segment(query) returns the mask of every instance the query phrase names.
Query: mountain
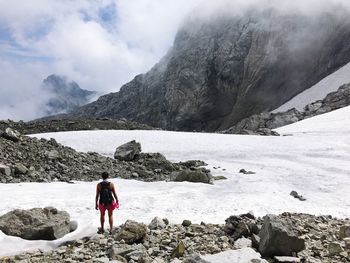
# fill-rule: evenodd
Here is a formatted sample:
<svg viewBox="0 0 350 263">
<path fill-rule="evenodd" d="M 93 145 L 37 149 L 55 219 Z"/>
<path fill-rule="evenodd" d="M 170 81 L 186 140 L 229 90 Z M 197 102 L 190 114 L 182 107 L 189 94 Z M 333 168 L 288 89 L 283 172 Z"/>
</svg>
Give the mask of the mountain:
<svg viewBox="0 0 350 263">
<path fill-rule="evenodd" d="M 51 115 L 61 113 L 70 112 L 74 110 L 83 105 L 87 104 L 96 93 L 97 92 L 81 89 L 80 87 L 76 82 L 72 81 L 68 81 L 66 77 L 55 75 L 54 74 L 47 77 L 42 83 L 42 87 L 45 93 L 49 94 L 49 99 L 46 105 L 46 114 Z"/>
<path fill-rule="evenodd" d="M 347 11 L 329 8 L 328 11 L 307 15 L 301 12 L 288 13 L 272 8 L 262 10 L 250 9 L 240 14 L 226 14 L 214 16 L 209 19 L 194 15 L 186 21 L 177 33 L 173 46 L 163 58 L 146 74 L 138 75 L 130 82 L 121 87 L 120 91 L 102 96 L 97 101 L 84 106 L 72 112 L 71 117 L 98 117 L 123 118 L 171 130 L 199 130 L 212 131 L 225 129 L 254 114 L 275 109 L 283 104 L 299 93 L 309 88 L 350 61 L 350 17 Z"/>
</svg>

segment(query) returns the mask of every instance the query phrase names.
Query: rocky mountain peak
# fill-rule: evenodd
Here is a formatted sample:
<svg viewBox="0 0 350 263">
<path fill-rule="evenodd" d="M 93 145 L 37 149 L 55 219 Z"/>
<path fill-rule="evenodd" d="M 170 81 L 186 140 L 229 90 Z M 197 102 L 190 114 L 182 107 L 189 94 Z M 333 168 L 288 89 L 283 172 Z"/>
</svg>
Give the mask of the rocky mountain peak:
<svg viewBox="0 0 350 263">
<path fill-rule="evenodd" d="M 274 109 L 311 86 L 350 61 L 350 48 L 348 44 L 350 39 L 350 16 L 345 16 L 346 11 L 336 12 L 331 11 L 310 15 L 299 13 L 288 14 L 275 8 L 257 9 L 250 8 L 241 13 L 212 16 L 209 20 L 197 17 L 189 19 L 178 31 L 173 46 L 166 56 L 147 73 L 139 76 L 122 87 L 119 92 L 103 96 L 98 100 L 73 112 L 71 116 L 80 117 L 91 116 L 96 117 L 125 118 L 163 128 L 177 130 L 199 130 L 212 131 L 225 129 L 251 115 Z"/>
<path fill-rule="evenodd" d="M 53 74 L 44 79 L 42 84 L 43 90 L 50 95 L 50 98 L 46 105 L 47 107 L 46 115 L 51 115 L 61 113 L 70 112 L 75 109 L 88 103 L 91 99 L 97 92 L 81 89 L 80 86 L 74 81 L 68 81 L 66 77 Z"/>
</svg>

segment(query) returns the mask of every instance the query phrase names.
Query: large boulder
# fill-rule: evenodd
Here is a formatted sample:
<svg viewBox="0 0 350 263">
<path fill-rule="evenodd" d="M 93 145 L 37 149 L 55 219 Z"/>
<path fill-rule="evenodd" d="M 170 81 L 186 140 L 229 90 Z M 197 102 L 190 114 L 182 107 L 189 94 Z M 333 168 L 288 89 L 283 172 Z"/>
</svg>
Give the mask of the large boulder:
<svg viewBox="0 0 350 263">
<path fill-rule="evenodd" d="M 59 211 L 55 208 L 51 207 L 47 207 L 43 209 L 39 208 L 35 208 L 27 210 L 16 209 L 0 217 L 0 230 L 7 235 L 16 236 L 29 240 L 54 240 L 62 237 L 70 232 L 70 217 L 68 213 L 64 211 Z"/>
<path fill-rule="evenodd" d="M 116 149 L 114 156 L 114 158 L 123 161 L 131 161 L 133 160 L 140 154 L 141 150 L 141 144 L 137 142 L 134 140 L 131 141 L 122 145 L 117 148 Z"/>
<path fill-rule="evenodd" d="M 272 215 L 266 215 L 264 219 L 264 223 L 260 232 L 259 235 L 260 238 L 259 251 L 262 255 L 266 257 L 281 256 L 292 256 L 294 252 L 298 252 L 305 249 L 305 240 L 299 237 L 297 232 L 294 228 L 292 222 L 286 218 L 282 218 Z"/>
<path fill-rule="evenodd" d="M 188 181 L 186 182 L 203 183 L 212 184 L 213 180 L 212 176 L 208 170 L 204 169 L 199 169 L 195 170 L 185 169 L 187 170 L 177 171 L 179 172 L 174 172 L 170 175 L 171 181 L 179 182 Z"/>
<path fill-rule="evenodd" d="M 21 134 L 17 131 L 10 128 L 6 128 L 4 132 L 2 132 L 1 136 L 6 139 L 10 140 L 14 142 L 17 142 L 21 140 Z"/>
<path fill-rule="evenodd" d="M 131 244 L 138 243 L 142 242 L 145 237 L 146 237 L 148 229 L 146 225 L 130 220 L 127 220 L 123 226 L 120 233 L 117 235 L 116 239 L 119 240 L 124 240 L 126 244 Z"/>
</svg>

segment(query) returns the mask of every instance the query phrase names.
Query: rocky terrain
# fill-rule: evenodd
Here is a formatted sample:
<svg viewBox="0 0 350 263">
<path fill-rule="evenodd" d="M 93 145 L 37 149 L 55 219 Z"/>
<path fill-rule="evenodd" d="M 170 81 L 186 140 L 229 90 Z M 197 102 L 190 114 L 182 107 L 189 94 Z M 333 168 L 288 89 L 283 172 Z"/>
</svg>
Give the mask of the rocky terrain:
<svg viewBox="0 0 350 263">
<path fill-rule="evenodd" d="M 76 82 L 72 81 L 68 81 L 64 76 L 53 75 L 48 76 L 43 82 L 42 87 L 45 93 L 48 93 L 50 98 L 46 104 L 46 115 L 51 115 L 61 113 L 70 112 L 75 109 L 88 103 L 96 94 L 96 92 L 82 89 L 80 87 Z"/>
<path fill-rule="evenodd" d="M 125 119 L 115 120 L 107 118 L 95 119 L 55 119 L 46 118 L 34 121 L 26 122 L 21 121 L 17 122 L 9 120 L 0 120 L 0 130 L 4 130 L 9 127 L 18 131 L 23 134 L 32 134 L 53 132 L 62 131 L 69 131 L 92 130 L 148 130 L 155 129 L 147 125 L 141 124 L 134 122 L 129 121 Z"/>
<path fill-rule="evenodd" d="M 188 181 L 212 183 L 212 177 L 209 170 L 202 167 L 205 163 L 198 161 L 191 161 L 180 163 L 173 163 L 169 161 L 160 153 L 142 153 L 140 144 L 139 147 L 135 142 L 131 142 L 125 151 L 116 150 L 115 159 L 103 156 L 97 153 L 92 152 L 84 153 L 78 152 L 71 148 L 62 145 L 53 140 L 39 139 L 21 135 L 16 131 L 8 128 L 4 131 L 0 131 L 0 183 L 7 183 L 32 182 L 45 182 L 60 181 L 69 182 L 73 180 L 86 181 L 99 180 L 102 172 L 106 171 L 113 177 L 146 181 Z M 118 152 L 121 154 L 129 154 L 129 157 L 125 159 L 118 157 Z"/>
<path fill-rule="evenodd" d="M 309 104 L 305 106 L 303 111 L 299 111 L 294 108 L 284 112 L 277 113 L 265 112 L 255 115 L 249 117 L 241 121 L 235 125 L 224 131 L 222 133 L 237 134 L 253 134 L 266 133 L 262 135 L 271 135 L 271 129 L 280 127 L 305 119 L 318 115 L 332 111 L 340 108 L 345 107 L 350 105 L 350 84 L 345 84 L 339 88 L 336 92 L 329 93 L 323 100 L 319 100 L 315 102 Z"/>
<path fill-rule="evenodd" d="M 207 224 L 203 222 L 199 224 L 193 224 L 188 220 L 184 220 L 181 225 L 173 225 L 166 219 L 155 218 L 148 226 L 129 220 L 114 230 L 112 234 L 95 235 L 64 243 L 57 249 L 49 251 L 34 251 L 11 257 L 0 258 L 0 262 L 98 262 L 159 263 L 168 262 L 179 263 L 210 262 L 202 258 L 202 254 L 214 254 L 230 250 L 253 249 L 261 254 L 264 259 L 259 256 L 251 260 L 251 263 L 278 262 L 333 263 L 350 262 L 350 219 L 341 220 L 327 216 L 315 216 L 304 214 L 293 214 L 287 213 L 277 216 L 268 215 L 263 218 L 256 218 L 253 214 L 249 213 L 244 215 L 228 217 L 224 225 Z"/>
<path fill-rule="evenodd" d="M 109 117 L 115 119 L 124 118 L 164 129 L 192 131 L 210 131 L 225 130 L 251 115 L 273 110 L 301 92 L 315 84 L 350 61 L 350 48 L 347 44 L 350 39 L 350 20 L 346 10 L 331 7 L 326 12 L 316 13 L 312 17 L 299 13 L 287 14 L 272 8 L 263 10 L 249 10 L 236 15 L 221 14 L 212 19 L 205 19 L 192 16 L 186 21 L 177 33 L 173 46 L 164 58 L 147 73 L 136 76 L 133 80 L 122 87 L 119 92 L 104 95 L 94 102 L 84 106 L 73 112 L 69 117 Z"/>
</svg>

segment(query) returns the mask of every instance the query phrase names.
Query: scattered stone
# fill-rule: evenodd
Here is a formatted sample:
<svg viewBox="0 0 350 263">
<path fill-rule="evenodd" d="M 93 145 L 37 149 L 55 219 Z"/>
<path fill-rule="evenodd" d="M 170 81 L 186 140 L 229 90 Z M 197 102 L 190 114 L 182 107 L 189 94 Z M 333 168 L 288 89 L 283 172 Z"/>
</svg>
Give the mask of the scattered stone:
<svg viewBox="0 0 350 263">
<path fill-rule="evenodd" d="M 306 197 L 305 199 L 302 195 L 299 195 L 296 191 L 292 190 L 294 191 L 291 191 L 290 195 L 297 199 L 299 199 L 301 201 L 306 201 Z"/>
<path fill-rule="evenodd" d="M 21 134 L 17 131 L 10 128 L 6 128 L 4 132 L 2 132 L 1 137 L 6 138 L 4 139 L 10 140 L 14 142 L 19 142 L 21 139 Z"/>
<path fill-rule="evenodd" d="M 62 237 L 70 232 L 70 217 L 68 213 L 64 211 L 59 211 L 55 208 L 51 207 L 47 207 L 43 209 L 39 208 L 35 208 L 27 210 L 23 210 L 17 209 L 10 212 L 0 217 L 0 230 L 7 235 L 16 236 L 29 240 L 54 240 Z"/>
<path fill-rule="evenodd" d="M 131 161 L 133 160 L 140 154 L 141 150 L 141 144 L 137 142 L 134 140 L 131 141 L 126 143 L 116 148 L 115 155 L 114 153 L 114 158 L 123 161 Z"/>
<path fill-rule="evenodd" d="M 212 176 L 213 180 L 217 181 L 218 180 L 226 180 L 228 179 L 224 176 Z"/>
<path fill-rule="evenodd" d="M 292 254 L 300 251 L 305 249 L 305 240 L 299 237 L 297 231 L 294 227 L 291 221 L 287 219 L 282 220 L 282 219 L 276 216 L 272 215 L 266 215 L 264 219 L 264 223 L 259 235 L 260 238 L 259 251 L 262 255 L 266 257 L 276 256 L 292 256 Z"/>
<path fill-rule="evenodd" d="M 124 240 L 126 244 L 130 244 L 139 243 L 143 241 L 147 234 L 147 227 L 143 224 L 141 224 L 131 220 L 127 220 L 122 228 L 120 233 L 116 236 L 117 240 Z"/>
<path fill-rule="evenodd" d="M 191 225 L 193 223 L 189 220 L 183 220 L 182 225 L 182 226 L 187 227 Z"/>
<path fill-rule="evenodd" d="M 329 242 L 328 249 L 328 253 L 331 255 L 337 255 L 343 252 L 344 252 L 344 250 L 340 244 L 339 242 L 331 242 L 330 244 Z"/>
<path fill-rule="evenodd" d="M 171 180 L 177 182 L 182 182 L 184 181 L 198 183 L 203 183 L 212 184 L 213 180 L 211 175 L 209 171 L 206 169 L 200 169 L 196 170 L 185 170 L 177 172 L 173 172 L 170 176 Z"/>
<path fill-rule="evenodd" d="M 11 174 L 11 169 L 10 167 L 6 165 L 0 164 L 0 174 L 2 174 L 6 176 L 10 176 Z"/>
<path fill-rule="evenodd" d="M 148 227 L 149 229 L 153 230 L 158 229 L 162 229 L 166 227 L 166 225 L 163 219 L 159 218 L 160 217 L 155 217 L 151 222 Z"/>
<path fill-rule="evenodd" d="M 173 251 L 172 254 L 172 258 L 176 257 L 178 258 L 183 256 L 186 250 L 186 247 L 183 241 L 180 241 L 176 247 Z"/>
<path fill-rule="evenodd" d="M 349 237 L 350 237 L 350 225 L 344 225 L 340 227 L 339 234 L 339 238 L 342 239 Z"/>
<path fill-rule="evenodd" d="M 255 172 L 251 171 L 247 171 L 244 169 L 242 169 L 238 172 L 241 173 L 248 175 L 251 174 L 255 174 Z"/>
<path fill-rule="evenodd" d="M 14 168 L 15 174 L 21 174 L 23 175 L 27 173 L 28 171 L 28 170 L 23 164 L 19 163 L 18 163 L 16 164 L 15 164 Z"/>
</svg>

